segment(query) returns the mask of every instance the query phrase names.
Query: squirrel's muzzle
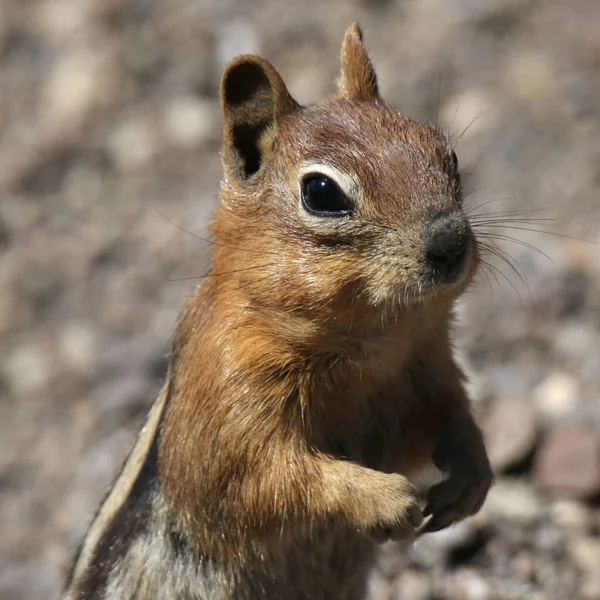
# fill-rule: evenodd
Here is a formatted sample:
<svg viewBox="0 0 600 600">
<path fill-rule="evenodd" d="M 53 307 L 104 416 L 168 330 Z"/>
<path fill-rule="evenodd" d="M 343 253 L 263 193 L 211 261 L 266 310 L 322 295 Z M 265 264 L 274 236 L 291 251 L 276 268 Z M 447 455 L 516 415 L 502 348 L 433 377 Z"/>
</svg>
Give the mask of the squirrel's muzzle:
<svg viewBox="0 0 600 600">
<path fill-rule="evenodd" d="M 424 232 L 424 244 L 425 258 L 432 275 L 437 283 L 451 284 L 459 280 L 464 273 L 472 241 L 472 232 L 464 215 L 458 214 L 439 216 L 427 223 Z"/>
</svg>

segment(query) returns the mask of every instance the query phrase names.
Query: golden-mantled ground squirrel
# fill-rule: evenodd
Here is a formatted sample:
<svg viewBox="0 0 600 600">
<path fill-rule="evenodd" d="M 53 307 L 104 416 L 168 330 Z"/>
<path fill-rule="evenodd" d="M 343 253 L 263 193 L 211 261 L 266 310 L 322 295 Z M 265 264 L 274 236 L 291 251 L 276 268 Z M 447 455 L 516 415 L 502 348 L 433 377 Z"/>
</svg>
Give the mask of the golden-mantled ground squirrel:
<svg viewBox="0 0 600 600">
<path fill-rule="evenodd" d="M 450 339 L 453 303 L 471 282 L 479 261 L 478 245 L 463 209 L 457 159 L 447 137 L 435 128 L 407 119 L 383 101 L 357 24 L 347 30 L 341 51 L 341 73 L 336 94 L 319 104 L 302 108 L 290 95 L 277 71 L 261 57 L 241 56 L 228 65 L 220 86 L 224 125 L 222 200 L 211 227 L 215 255 L 211 273 L 185 307 L 175 334 L 167 379 L 133 450 L 90 527 L 75 564 L 66 594 L 69 599 L 312 599 L 362 599 L 378 540 L 403 538 L 441 529 L 478 511 L 493 480 L 482 437 L 473 419 Z M 409 476 L 431 462 L 447 475 L 427 492 L 423 514 Z"/>
</svg>

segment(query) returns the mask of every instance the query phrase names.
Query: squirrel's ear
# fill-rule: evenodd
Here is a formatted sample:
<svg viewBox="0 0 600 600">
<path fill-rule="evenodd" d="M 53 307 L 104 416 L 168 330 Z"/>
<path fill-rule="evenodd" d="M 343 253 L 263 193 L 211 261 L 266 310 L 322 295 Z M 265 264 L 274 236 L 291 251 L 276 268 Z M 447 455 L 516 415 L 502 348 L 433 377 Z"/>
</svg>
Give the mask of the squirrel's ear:
<svg viewBox="0 0 600 600">
<path fill-rule="evenodd" d="M 259 170 L 262 164 L 265 150 L 269 147 L 277 132 L 277 122 L 280 117 L 296 110 L 299 106 L 289 93 L 281 77 L 271 64 L 265 60 L 251 55 L 242 55 L 231 62 L 227 67 L 222 77 L 220 94 L 224 124 L 223 156 L 226 166 L 238 177 L 242 180 L 249 178 Z"/>
<path fill-rule="evenodd" d="M 363 42 L 362 32 L 358 23 L 354 22 L 346 31 L 342 45 L 341 54 L 341 71 L 337 86 L 338 94 L 345 97 L 361 100 L 375 100 L 379 97 L 379 93 L 376 74 Z"/>
</svg>

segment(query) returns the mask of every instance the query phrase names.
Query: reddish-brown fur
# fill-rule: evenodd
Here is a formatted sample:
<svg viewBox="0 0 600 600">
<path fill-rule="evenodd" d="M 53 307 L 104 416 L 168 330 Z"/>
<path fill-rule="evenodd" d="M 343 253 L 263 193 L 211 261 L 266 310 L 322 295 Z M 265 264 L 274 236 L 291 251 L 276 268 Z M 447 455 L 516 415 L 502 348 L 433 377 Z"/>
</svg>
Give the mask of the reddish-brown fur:
<svg viewBox="0 0 600 600">
<path fill-rule="evenodd" d="M 222 187 L 222 204 L 211 230 L 216 241 L 212 279 L 199 289 L 183 315 L 176 337 L 172 398 L 165 417 L 160 458 L 166 493 L 185 527 L 214 552 L 237 553 L 247 541 L 277 536 L 316 520 L 345 519 L 365 531 L 399 523 L 410 529 L 409 509 L 417 513 L 408 481 L 388 473 L 422 465 L 431 458 L 436 437 L 450 435 L 455 420 L 456 434 L 469 442 L 469 458 L 480 461 L 482 498 L 491 478 L 480 437 L 470 418 L 459 371 L 452 357 L 448 332 L 453 300 L 469 282 L 400 308 L 397 296 L 377 290 L 398 290 L 410 283 L 404 273 L 418 269 L 421 229 L 427 217 L 452 209 L 460 193 L 448 156 L 448 141 L 436 130 L 401 117 L 377 96 L 377 83 L 355 25 L 347 33 L 342 52 L 343 67 L 339 95 L 315 107 L 299 108 L 270 64 L 252 57 L 239 57 L 224 76 L 247 64 L 258 65 L 269 77 L 273 89 L 255 107 L 236 113 L 222 93 L 225 118 L 225 177 Z M 362 222 L 348 225 L 323 244 L 324 235 L 310 235 L 297 215 L 297 167 L 305 160 L 328 163 L 345 172 L 356 173 L 368 197 Z M 387 459 L 370 471 L 331 455 L 340 440 L 361 440 L 371 409 L 403 421 L 402 433 L 385 452 Z M 263 156 L 261 170 L 249 178 L 239 177 L 238 162 L 232 160 L 230 122 L 270 120 L 259 142 Z M 404 366 L 409 360 L 423 363 L 423 376 L 433 390 L 420 406 L 403 407 Z M 404 271 L 386 265 L 386 253 L 394 246 L 406 253 Z M 384 386 L 396 392 L 382 399 L 387 406 L 372 406 L 372 399 Z"/>
<path fill-rule="evenodd" d="M 154 446 L 144 437 L 144 452 L 156 451 L 156 470 L 147 466 L 148 480 L 156 491 L 135 514 L 150 514 L 134 550 L 125 548 L 110 570 L 92 570 L 101 553 L 93 544 L 84 547 L 72 586 L 79 598 L 132 597 L 149 588 L 156 597 L 204 598 L 309 598 L 360 597 L 373 539 L 405 537 L 439 529 L 478 511 L 493 480 L 481 436 L 470 414 L 461 371 L 454 359 L 450 340 L 453 302 L 471 282 L 478 262 L 477 244 L 462 211 L 460 181 L 447 138 L 437 130 L 404 118 L 380 98 L 375 74 L 356 24 L 348 29 L 342 48 L 342 70 L 336 94 L 319 105 L 300 108 L 271 64 L 254 56 L 241 56 L 228 66 L 221 87 L 224 124 L 222 201 L 212 226 L 214 259 L 211 276 L 198 288 L 184 310 L 175 335 L 167 383 L 155 416 Z M 302 208 L 300 185 L 303 169 L 334 172 L 350 190 L 356 208 L 349 218 L 318 217 Z M 432 274 L 426 251 L 435 223 L 451 217 L 470 244 L 464 273 L 456 281 L 444 282 Z M 183 555 L 189 562 L 187 591 L 175 593 L 167 586 L 168 570 L 161 577 L 134 564 L 149 564 L 158 535 L 163 554 L 179 566 Z M 428 492 L 425 512 L 433 517 L 421 527 L 421 505 L 407 477 L 432 462 L 448 476 Z M 99 514 L 92 539 L 102 539 L 102 531 L 129 514 L 115 493 L 114 507 Z M 138 481 L 136 495 L 145 498 L 138 470 L 128 466 L 123 479 Z M 325 576 L 315 565 L 336 559 L 341 565 Z M 349 593 L 331 592 L 353 578 L 358 582 Z M 337 559 L 341 546 L 347 550 L 349 560 Z M 199 564 L 212 566 L 200 577 Z M 87 596 L 85 590 L 112 590 Z"/>
</svg>

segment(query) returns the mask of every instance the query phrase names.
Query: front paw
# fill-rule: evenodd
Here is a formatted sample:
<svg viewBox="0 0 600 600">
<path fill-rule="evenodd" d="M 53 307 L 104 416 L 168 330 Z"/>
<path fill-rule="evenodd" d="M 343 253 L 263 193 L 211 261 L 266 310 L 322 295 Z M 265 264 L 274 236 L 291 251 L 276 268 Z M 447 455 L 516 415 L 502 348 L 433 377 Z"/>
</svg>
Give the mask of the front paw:
<svg viewBox="0 0 600 600">
<path fill-rule="evenodd" d="M 434 455 L 434 463 L 447 474 L 445 479 L 430 488 L 427 494 L 424 515 L 431 516 L 420 529 L 418 533 L 429 533 L 441 530 L 479 511 L 493 482 L 493 473 L 490 466 L 480 433 L 477 429 L 475 434 L 450 440 L 441 441 Z M 471 444 L 464 444 L 465 438 L 470 440 Z M 472 427 L 476 427 L 473 422 Z"/>
<path fill-rule="evenodd" d="M 381 494 L 377 501 L 375 523 L 367 528 L 367 533 L 374 541 L 381 542 L 389 540 L 401 541 L 415 537 L 417 531 L 423 520 L 423 514 L 414 488 L 406 478 L 400 475 L 390 474 L 385 476 L 386 482 L 378 490 Z"/>
</svg>

